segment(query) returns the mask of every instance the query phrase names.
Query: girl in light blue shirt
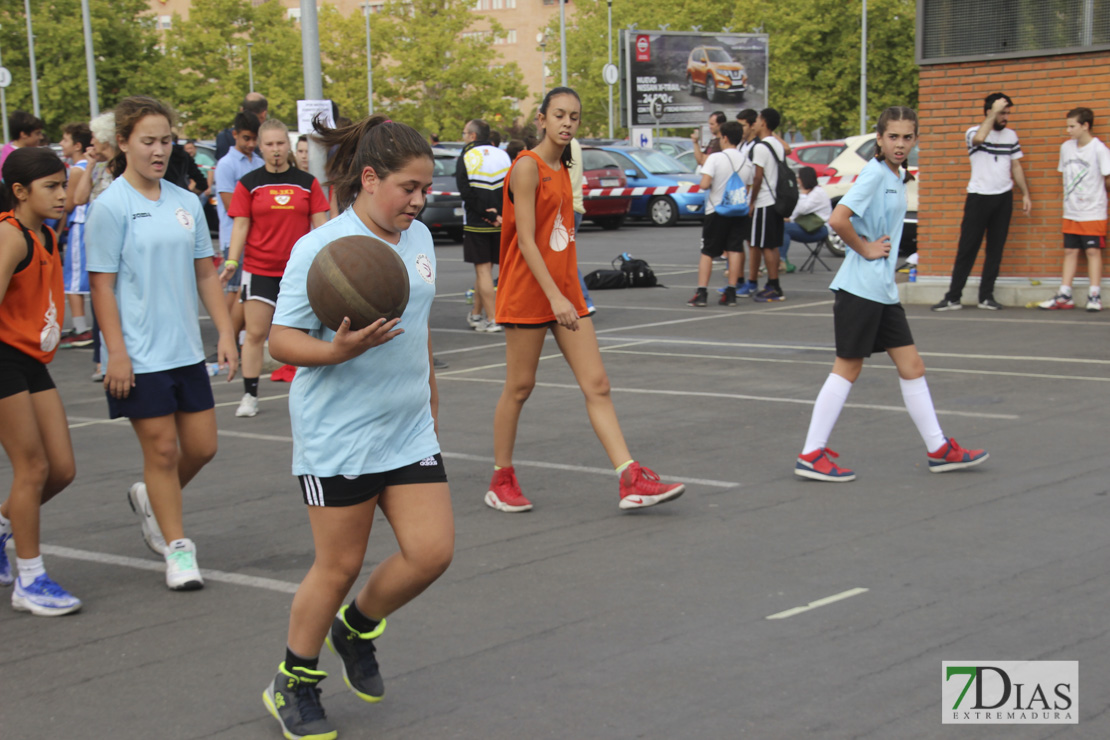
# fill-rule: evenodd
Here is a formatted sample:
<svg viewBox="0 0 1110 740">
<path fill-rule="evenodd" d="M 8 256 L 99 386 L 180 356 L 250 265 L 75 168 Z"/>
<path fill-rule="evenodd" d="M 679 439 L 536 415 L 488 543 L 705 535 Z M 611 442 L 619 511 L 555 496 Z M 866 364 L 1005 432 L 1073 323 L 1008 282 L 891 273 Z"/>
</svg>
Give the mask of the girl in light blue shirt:
<svg viewBox="0 0 1110 740">
<path fill-rule="evenodd" d="M 866 358 L 876 351 L 886 351 L 897 367 L 904 403 L 926 446 L 930 472 L 942 472 L 975 466 L 988 459 L 986 451 L 965 449 L 941 430 L 925 377 L 925 368 L 912 337 L 894 280 L 897 249 L 892 253 L 892 244 L 899 244 L 906 207 L 904 183 L 913 177 L 907 170 L 904 177 L 899 173 L 917 139 L 918 128 L 916 112 L 906 107 L 887 108 L 878 119 L 876 156 L 864 168 L 853 187 L 834 209 L 829 223 L 850 249 L 830 287 L 835 293 L 834 314 L 837 359 L 816 400 L 805 444 L 796 462 L 795 473 L 801 477 L 830 482 L 854 481 L 854 472 L 831 461 L 838 455 L 825 445 Z"/>
</svg>

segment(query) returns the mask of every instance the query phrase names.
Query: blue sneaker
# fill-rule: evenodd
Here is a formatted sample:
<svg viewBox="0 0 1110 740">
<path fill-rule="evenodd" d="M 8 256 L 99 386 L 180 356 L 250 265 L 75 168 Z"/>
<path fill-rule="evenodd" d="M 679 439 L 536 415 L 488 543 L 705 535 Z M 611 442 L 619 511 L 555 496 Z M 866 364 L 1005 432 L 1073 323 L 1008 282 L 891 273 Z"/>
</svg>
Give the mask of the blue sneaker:
<svg viewBox="0 0 1110 740">
<path fill-rule="evenodd" d="M 785 300 L 785 297 L 783 293 L 771 287 L 767 287 L 754 296 L 754 301 L 762 303 L 765 302 L 777 302 Z"/>
<path fill-rule="evenodd" d="M 82 605 L 81 601 L 67 592 L 44 573 L 36 578 L 34 582 L 28 587 L 24 588 L 21 583 L 17 580 L 12 596 L 12 607 L 18 611 L 27 611 L 39 616 L 59 616 L 78 611 Z"/>
<path fill-rule="evenodd" d="M 5 550 L 7 542 L 12 536 L 10 532 L 0 533 L 0 586 L 9 586 L 13 584 L 13 579 L 10 562 L 8 558 Z"/>
<path fill-rule="evenodd" d="M 737 286 L 737 296 L 749 297 L 755 294 L 758 290 L 758 283 L 755 281 L 746 281 Z"/>
</svg>

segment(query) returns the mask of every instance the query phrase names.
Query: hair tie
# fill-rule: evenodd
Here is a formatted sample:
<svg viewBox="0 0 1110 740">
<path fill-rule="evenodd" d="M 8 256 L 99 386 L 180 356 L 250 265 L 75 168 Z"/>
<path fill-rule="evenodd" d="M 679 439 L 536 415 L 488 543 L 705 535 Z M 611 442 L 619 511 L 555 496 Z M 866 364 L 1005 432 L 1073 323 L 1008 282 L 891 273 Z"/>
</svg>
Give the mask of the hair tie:
<svg viewBox="0 0 1110 740">
<path fill-rule="evenodd" d="M 383 124 L 388 123 L 392 123 L 394 122 L 390 119 L 387 119 L 382 122 Z"/>
</svg>

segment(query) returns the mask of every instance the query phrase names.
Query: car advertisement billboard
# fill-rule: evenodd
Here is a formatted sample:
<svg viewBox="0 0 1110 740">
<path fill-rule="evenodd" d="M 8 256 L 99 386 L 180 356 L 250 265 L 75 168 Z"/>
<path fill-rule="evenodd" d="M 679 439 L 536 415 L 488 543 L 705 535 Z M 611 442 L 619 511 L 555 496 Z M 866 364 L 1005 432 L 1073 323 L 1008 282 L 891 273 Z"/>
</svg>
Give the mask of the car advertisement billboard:
<svg viewBox="0 0 1110 740">
<path fill-rule="evenodd" d="M 730 119 L 742 108 L 767 108 L 768 36 L 763 34 L 704 33 L 631 30 L 625 29 L 621 33 L 624 73 L 623 80 L 622 119 L 626 127 L 655 126 L 677 127 L 702 125 L 713 110 L 724 110 Z"/>
</svg>

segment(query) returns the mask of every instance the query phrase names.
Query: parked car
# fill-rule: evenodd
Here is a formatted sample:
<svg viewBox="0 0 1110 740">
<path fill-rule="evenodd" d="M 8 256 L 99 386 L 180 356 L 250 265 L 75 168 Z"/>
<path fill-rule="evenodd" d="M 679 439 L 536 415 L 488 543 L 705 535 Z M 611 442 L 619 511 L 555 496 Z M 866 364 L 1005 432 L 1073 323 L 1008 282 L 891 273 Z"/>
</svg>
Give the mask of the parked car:
<svg viewBox="0 0 1110 740">
<path fill-rule="evenodd" d="M 699 165 L 697 164 L 695 153 L 691 150 L 675 156 L 673 157 L 689 171 L 696 173 Z"/>
<path fill-rule="evenodd" d="M 804 166 L 812 167 L 816 171 L 817 177 L 826 176 L 830 162 L 846 149 L 846 144 L 842 141 L 824 141 L 822 142 L 806 142 L 792 145 L 792 153 L 787 155 L 787 159 L 797 163 L 799 167 Z"/>
<path fill-rule="evenodd" d="M 844 138 L 845 149 L 830 162 L 826 171 L 826 176 L 843 178 L 840 181 L 822 186 L 826 191 L 835 206 L 851 187 L 855 177 L 874 156 L 877 144 L 876 135 L 872 133 Z M 907 213 L 905 217 L 902 238 L 899 248 L 899 255 L 906 256 L 916 251 L 917 218 L 918 204 L 918 184 L 916 179 L 906 185 Z M 907 163 L 910 172 L 917 176 L 919 148 L 915 145 L 908 156 Z M 846 247 L 837 235 L 831 233 L 830 238 L 834 251 L 843 254 Z"/>
<path fill-rule="evenodd" d="M 199 141 L 195 143 L 196 151 L 194 160 L 198 167 L 211 182 L 212 180 L 210 174 L 214 171 L 217 161 L 215 155 L 215 141 Z M 200 195 L 206 220 L 211 236 L 218 237 L 219 229 L 219 219 L 216 204 L 216 194 L 213 189 Z"/>
<path fill-rule="evenodd" d="M 734 60 L 724 48 L 715 46 L 696 46 L 690 53 L 687 64 L 686 79 L 688 93 L 692 96 L 703 90 L 708 101 L 714 102 L 725 95 L 735 95 L 738 101 L 743 101 L 748 83 L 748 78 L 744 65 Z"/>
<path fill-rule="evenodd" d="M 582 151 L 583 163 L 584 189 L 627 188 L 627 178 L 614 157 L 608 152 L 598 149 L 584 147 Z M 631 196 L 624 195 L 584 198 L 585 218 L 607 230 L 619 229 L 624 222 L 633 202 Z"/>
<path fill-rule="evenodd" d="M 660 137 L 653 140 L 652 148 L 676 158 L 681 154 L 693 151 L 693 142 L 689 138 L 673 137 Z"/>
<path fill-rule="evenodd" d="M 612 155 L 627 177 L 627 185 L 631 188 L 643 187 L 647 188 L 668 187 L 679 185 L 698 185 L 700 177 L 673 158 L 652 149 L 614 145 L 597 148 Z M 647 218 L 655 225 L 668 226 L 675 224 L 679 219 L 700 219 L 704 214 L 704 192 L 698 191 L 667 194 L 648 194 L 633 196 L 629 216 Z"/>
<path fill-rule="evenodd" d="M 427 196 L 425 206 L 418 217 L 433 233 L 443 233 L 457 243 L 462 242 L 464 221 L 461 195 L 443 195 L 434 193 L 457 193 L 457 183 L 455 177 L 456 165 L 458 154 L 452 150 L 436 146 L 433 150 L 434 160 L 432 193 Z"/>
</svg>

